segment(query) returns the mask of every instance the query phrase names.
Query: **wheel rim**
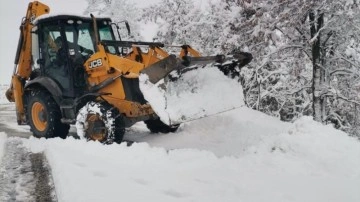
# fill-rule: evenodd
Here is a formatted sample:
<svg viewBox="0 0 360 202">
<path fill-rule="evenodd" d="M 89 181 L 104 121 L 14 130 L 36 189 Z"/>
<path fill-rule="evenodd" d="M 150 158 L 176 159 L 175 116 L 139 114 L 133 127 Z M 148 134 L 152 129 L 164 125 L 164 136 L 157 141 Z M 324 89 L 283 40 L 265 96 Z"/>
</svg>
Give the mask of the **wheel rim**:
<svg viewBox="0 0 360 202">
<path fill-rule="evenodd" d="M 101 118 L 98 114 L 89 114 L 86 119 L 87 125 L 86 123 L 85 133 L 87 137 L 88 138 L 92 140 L 96 140 L 101 142 L 105 141 L 107 137 L 106 135 L 106 131 L 105 124 Z"/>
<path fill-rule="evenodd" d="M 47 118 L 45 109 L 43 105 L 39 102 L 35 102 L 32 106 L 32 117 L 33 123 L 36 129 L 40 131 L 44 131 L 46 129 L 47 125 Z"/>
</svg>

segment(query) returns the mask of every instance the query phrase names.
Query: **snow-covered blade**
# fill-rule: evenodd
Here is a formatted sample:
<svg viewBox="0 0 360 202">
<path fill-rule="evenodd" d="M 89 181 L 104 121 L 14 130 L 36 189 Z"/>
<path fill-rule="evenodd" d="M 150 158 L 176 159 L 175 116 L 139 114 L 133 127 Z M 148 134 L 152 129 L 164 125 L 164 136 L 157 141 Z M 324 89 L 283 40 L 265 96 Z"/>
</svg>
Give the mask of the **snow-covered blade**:
<svg viewBox="0 0 360 202">
<path fill-rule="evenodd" d="M 201 57 L 185 57 L 181 59 L 172 55 L 156 63 L 142 71 L 140 77 L 140 88 L 145 98 L 163 122 L 169 125 L 177 124 L 205 117 L 233 109 L 243 106 L 243 91 L 238 79 L 240 69 L 252 60 L 252 54 L 241 52 L 233 55 L 221 55 Z M 230 79 L 236 77 L 236 80 Z"/>
<path fill-rule="evenodd" d="M 150 78 L 148 74 L 144 73 L 140 75 L 140 88 L 145 98 L 150 104 L 156 113 L 165 124 L 172 125 L 177 124 L 209 116 L 240 107 L 244 105 L 242 88 L 239 82 L 230 78 L 220 71 L 219 63 L 211 63 L 204 65 L 198 64 L 179 69 L 158 80 L 157 78 L 153 77 Z M 178 67 L 182 66 L 177 63 Z"/>
</svg>

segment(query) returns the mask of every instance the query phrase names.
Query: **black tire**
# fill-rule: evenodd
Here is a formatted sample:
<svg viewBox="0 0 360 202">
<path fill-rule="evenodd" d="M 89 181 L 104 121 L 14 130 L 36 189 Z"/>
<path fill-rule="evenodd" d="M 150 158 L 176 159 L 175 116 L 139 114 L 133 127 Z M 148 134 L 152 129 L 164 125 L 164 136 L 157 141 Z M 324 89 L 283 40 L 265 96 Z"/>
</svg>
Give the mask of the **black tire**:
<svg viewBox="0 0 360 202">
<path fill-rule="evenodd" d="M 40 138 L 44 137 L 45 138 L 52 138 L 57 137 L 66 138 L 70 129 L 70 125 L 61 123 L 61 113 L 59 107 L 52 97 L 50 93 L 43 89 L 37 89 L 30 91 L 27 95 L 28 102 L 27 103 L 27 116 L 31 130 L 34 136 Z"/>
<path fill-rule="evenodd" d="M 121 143 L 125 132 L 125 128 L 124 123 L 123 116 L 119 114 L 118 110 L 109 104 L 105 102 L 102 103 L 91 101 L 79 110 L 77 117 L 76 126 L 78 135 L 81 139 L 92 140 L 96 140 L 104 144 Z"/>
<path fill-rule="evenodd" d="M 153 133 L 165 133 L 176 132 L 180 125 L 178 124 L 170 126 L 163 123 L 159 118 L 157 119 L 152 119 L 144 121 L 148 129 Z"/>
</svg>

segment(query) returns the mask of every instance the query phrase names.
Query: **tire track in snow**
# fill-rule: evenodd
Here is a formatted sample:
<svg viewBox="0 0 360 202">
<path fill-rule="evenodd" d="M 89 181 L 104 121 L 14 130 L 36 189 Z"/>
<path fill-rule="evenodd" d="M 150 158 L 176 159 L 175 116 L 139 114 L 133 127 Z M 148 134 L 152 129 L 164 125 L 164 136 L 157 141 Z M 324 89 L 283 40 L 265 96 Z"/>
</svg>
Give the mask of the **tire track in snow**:
<svg viewBox="0 0 360 202">
<path fill-rule="evenodd" d="M 21 139 L 15 138 L 9 138 L 6 143 L 5 148 L 5 152 L 1 162 L 0 171 L 0 201 L 4 202 L 17 201 L 42 201 L 47 202 L 56 201 L 56 197 L 52 180 L 50 175 L 49 166 L 46 161 L 45 157 L 43 153 L 32 153 L 26 150 L 22 145 Z"/>
<path fill-rule="evenodd" d="M 25 132 L 14 129 L 0 122 L 0 130 L 1 132 L 5 132 L 6 133 L 8 137 L 18 137 L 27 138 L 31 136 L 33 134 L 29 131 L 30 132 Z"/>
</svg>

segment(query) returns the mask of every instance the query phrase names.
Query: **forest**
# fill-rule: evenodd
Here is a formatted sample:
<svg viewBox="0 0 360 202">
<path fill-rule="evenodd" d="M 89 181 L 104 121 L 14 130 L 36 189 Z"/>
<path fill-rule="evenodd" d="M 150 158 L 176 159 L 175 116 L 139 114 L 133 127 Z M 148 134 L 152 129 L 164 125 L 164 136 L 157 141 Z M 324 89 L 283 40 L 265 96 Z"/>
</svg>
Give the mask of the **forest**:
<svg viewBox="0 0 360 202">
<path fill-rule="evenodd" d="M 312 116 L 316 121 L 331 125 L 352 135 L 360 137 L 360 98 L 359 94 L 360 90 L 360 17 L 359 0 L 255 0 L 211 0 L 205 1 L 183 0 L 161 0 L 157 3 L 143 8 L 127 0 L 87 0 L 89 5 L 84 14 L 92 13 L 111 17 L 114 22 L 128 21 L 131 26 L 132 34 L 126 37 L 136 40 L 143 40 L 140 33 L 144 24 L 156 25 L 156 35 L 153 40 L 162 42 L 166 44 L 188 44 L 199 50 L 206 55 L 225 54 L 230 54 L 235 51 L 241 51 L 250 52 L 253 56 L 253 61 L 233 75 L 243 86 L 245 102 L 248 107 L 265 113 L 285 121 L 292 122 L 303 116 Z"/>
</svg>

